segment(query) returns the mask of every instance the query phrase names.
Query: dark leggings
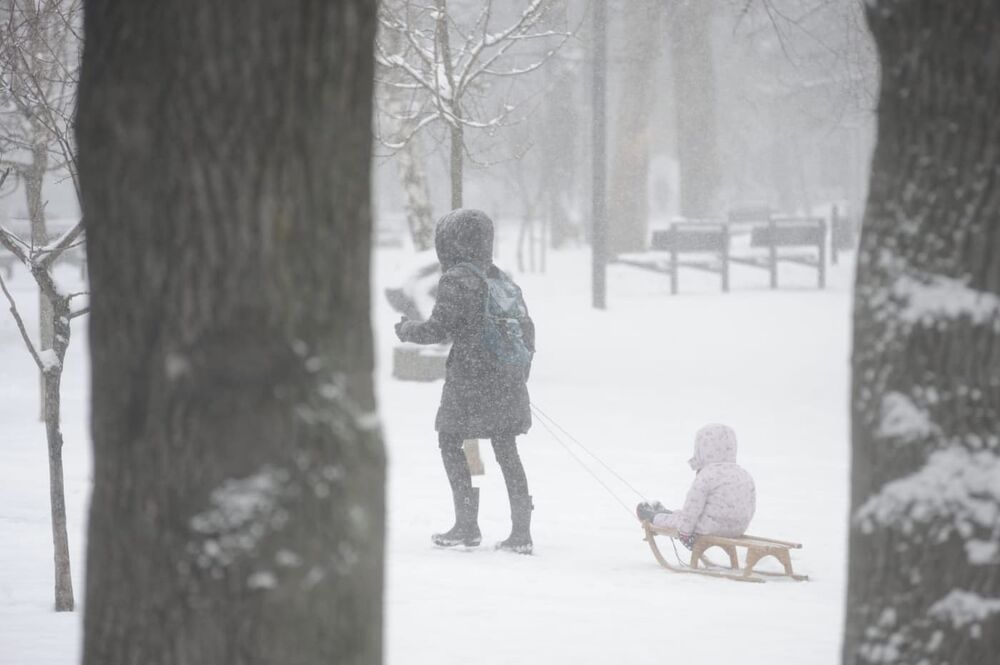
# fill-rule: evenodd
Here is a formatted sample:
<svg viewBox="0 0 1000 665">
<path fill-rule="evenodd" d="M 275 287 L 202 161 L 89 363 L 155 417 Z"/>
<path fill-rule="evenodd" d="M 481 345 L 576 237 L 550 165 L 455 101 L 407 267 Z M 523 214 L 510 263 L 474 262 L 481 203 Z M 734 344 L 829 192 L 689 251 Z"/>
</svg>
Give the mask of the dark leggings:
<svg viewBox="0 0 1000 665">
<path fill-rule="evenodd" d="M 525 472 L 517 448 L 515 436 L 511 435 L 493 437 L 491 441 L 496 458 L 504 478 L 509 496 L 528 496 L 528 487 Z M 471 476 L 463 449 L 464 436 L 439 431 L 439 444 L 446 472 L 453 492 L 463 494 L 471 490 Z"/>
</svg>

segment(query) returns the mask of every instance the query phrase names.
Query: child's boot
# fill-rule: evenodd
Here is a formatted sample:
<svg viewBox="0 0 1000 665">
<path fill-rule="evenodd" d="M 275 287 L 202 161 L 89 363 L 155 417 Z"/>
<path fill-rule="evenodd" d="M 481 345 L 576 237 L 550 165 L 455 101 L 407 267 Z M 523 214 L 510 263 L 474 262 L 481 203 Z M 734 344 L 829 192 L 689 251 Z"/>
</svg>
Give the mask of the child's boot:
<svg viewBox="0 0 1000 665">
<path fill-rule="evenodd" d="M 636 508 L 636 514 L 639 520 L 645 522 L 652 522 L 655 516 L 662 513 L 669 514 L 671 511 L 667 509 L 658 501 L 645 501 L 638 504 Z"/>
<path fill-rule="evenodd" d="M 478 524 L 479 488 L 472 487 L 466 492 L 453 492 L 454 505 L 456 518 L 454 526 L 446 532 L 432 535 L 433 544 L 443 547 L 451 547 L 461 545 L 468 547 L 478 546 L 481 542 L 481 534 Z"/>
</svg>

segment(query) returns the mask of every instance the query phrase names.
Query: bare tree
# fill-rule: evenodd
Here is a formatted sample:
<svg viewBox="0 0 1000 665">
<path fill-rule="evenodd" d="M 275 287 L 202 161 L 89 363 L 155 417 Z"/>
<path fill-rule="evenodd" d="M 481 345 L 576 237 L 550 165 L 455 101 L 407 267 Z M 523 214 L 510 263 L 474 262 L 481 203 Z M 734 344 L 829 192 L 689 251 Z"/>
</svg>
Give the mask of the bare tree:
<svg viewBox="0 0 1000 665">
<path fill-rule="evenodd" d="M 430 250 L 434 245 L 435 222 L 424 161 L 419 146 L 421 137 L 414 134 L 414 123 L 418 120 L 410 111 L 417 98 L 406 86 L 407 79 L 388 69 L 377 74 L 383 82 L 377 96 L 379 110 L 384 119 L 379 123 L 383 143 L 391 149 L 396 162 L 397 172 L 403 194 L 407 221 L 414 247 L 418 251 Z M 398 52 L 402 46 L 402 34 L 397 31 L 386 31 L 382 28 L 384 34 L 380 37 L 389 52 Z"/>
<path fill-rule="evenodd" d="M 877 62 L 870 34 L 865 24 L 862 3 L 821 0 L 730 0 L 730 11 L 715 17 L 715 46 L 724 40 L 733 48 L 716 48 L 717 103 L 717 143 L 726 147 L 718 156 L 723 194 L 749 201 L 767 202 L 785 211 L 813 215 L 816 202 L 846 201 L 854 224 L 859 224 L 867 181 L 877 77 Z"/>
<path fill-rule="evenodd" d="M 87 312 L 86 304 L 74 304 L 85 293 L 63 293 L 51 274 L 54 261 L 79 245 L 83 226 L 79 223 L 58 238 L 50 239 L 46 226 L 42 186 L 45 174 L 51 170 L 63 171 L 76 183 L 75 156 L 71 130 L 78 70 L 79 34 L 79 4 L 74 1 L 46 0 L 40 1 L 12 0 L 0 8 L 0 156 L 1 179 L 12 173 L 25 184 L 31 226 L 30 237 L 22 238 L 0 225 L 0 246 L 13 254 L 28 270 L 38 287 L 40 306 L 39 341 L 32 340 L 11 293 L 0 275 L 0 286 L 28 351 L 40 371 L 42 416 L 45 423 L 49 465 L 51 522 L 54 548 L 55 610 L 70 611 L 75 607 L 68 543 L 63 477 L 60 387 L 65 358 L 71 339 L 71 320 Z"/>
<path fill-rule="evenodd" d="M 494 0 L 483 0 L 473 20 L 466 22 L 443 0 L 434 0 L 432 5 L 404 0 L 382 3 L 379 16 L 383 36 L 377 44 L 377 60 L 384 73 L 381 78 L 382 88 L 412 93 L 412 102 L 402 113 L 397 110 L 391 112 L 398 124 L 407 129 L 382 138 L 382 142 L 392 148 L 400 148 L 425 128 L 437 124 L 446 128 L 450 149 L 451 204 L 454 209 L 462 206 L 463 162 L 470 155 L 468 131 L 479 131 L 492 135 L 516 120 L 517 104 L 505 95 L 491 101 L 487 93 L 496 82 L 523 76 L 540 69 L 571 35 L 570 31 L 545 27 L 549 9 L 559 0 L 532 0 L 502 28 L 492 26 L 495 15 L 504 12 Z"/>
<path fill-rule="evenodd" d="M 851 665 L 868 663 L 993 665 L 1000 650 L 1000 260 L 1000 123 L 996 122 L 1000 99 L 1000 5 L 993 0 L 954 3 L 947 0 L 870 0 L 865 8 L 881 61 L 882 79 L 878 107 L 878 133 L 860 249 L 855 293 L 852 407 L 853 446 L 849 584 L 843 662 Z"/>
<path fill-rule="evenodd" d="M 149 3 L 87 0 L 77 133 L 91 285 L 94 477 L 89 526 L 83 660 L 86 665 L 262 663 L 381 663 L 385 459 L 373 389 L 373 345 L 370 318 L 370 170 L 376 0 L 227 0 Z"/>
<path fill-rule="evenodd" d="M 73 307 L 73 299 L 85 294 L 76 293 L 66 294 L 59 289 L 51 275 L 51 264 L 69 245 L 65 236 L 46 246 L 35 248 L 0 226 L 0 244 L 14 254 L 21 263 L 28 268 L 51 308 L 51 322 L 53 327 L 52 346 L 46 349 L 32 340 L 1 273 L 0 286 L 27 349 L 43 377 L 44 397 L 43 401 L 49 464 L 51 525 L 53 537 L 55 578 L 55 610 L 70 611 L 74 609 L 74 599 L 68 543 L 63 475 L 60 388 L 66 353 L 71 339 L 71 321 L 87 312 L 86 305 Z"/>
<path fill-rule="evenodd" d="M 47 245 L 51 239 L 47 230 L 43 186 L 45 175 L 51 171 L 63 173 L 76 185 L 71 130 L 78 76 L 80 0 L 5 0 L 0 6 L 0 155 L 6 155 L 0 166 L 9 170 L 24 186 L 30 225 L 30 243 L 37 247 Z M 53 349 L 53 312 L 44 290 L 40 288 L 40 349 Z M 41 392 L 45 398 L 44 377 Z"/>
</svg>

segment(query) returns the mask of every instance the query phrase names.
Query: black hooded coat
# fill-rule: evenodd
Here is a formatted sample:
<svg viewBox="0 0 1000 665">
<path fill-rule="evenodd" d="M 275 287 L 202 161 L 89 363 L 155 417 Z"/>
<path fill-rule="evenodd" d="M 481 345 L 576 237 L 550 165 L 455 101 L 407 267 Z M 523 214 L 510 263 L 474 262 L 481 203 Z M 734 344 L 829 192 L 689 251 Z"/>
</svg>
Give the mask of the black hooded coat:
<svg viewBox="0 0 1000 665">
<path fill-rule="evenodd" d="M 436 431 L 459 435 L 465 438 L 489 438 L 526 433 L 531 425 L 530 400 L 525 382 L 505 380 L 498 374 L 482 341 L 487 288 L 483 279 L 462 263 L 470 263 L 492 276 L 500 271 L 492 262 L 494 230 L 492 220 L 479 210 L 457 209 L 444 216 L 436 225 L 435 244 L 442 271 L 433 312 L 426 322 L 407 321 L 399 329 L 400 340 L 424 344 L 440 343 L 450 339 L 453 343 L 447 362 L 446 377 L 436 421 Z M 530 319 L 523 325 L 524 339 L 529 349 L 535 351 L 535 335 L 534 326 Z"/>
</svg>

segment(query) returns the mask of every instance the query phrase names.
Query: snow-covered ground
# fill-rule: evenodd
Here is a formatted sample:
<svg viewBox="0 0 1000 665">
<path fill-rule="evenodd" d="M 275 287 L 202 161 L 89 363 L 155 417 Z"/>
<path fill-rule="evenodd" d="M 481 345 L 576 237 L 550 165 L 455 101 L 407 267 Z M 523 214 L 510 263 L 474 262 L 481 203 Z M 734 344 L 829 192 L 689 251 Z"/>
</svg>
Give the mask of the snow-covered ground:
<svg viewBox="0 0 1000 665">
<path fill-rule="evenodd" d="M 379 293 L 403 259 L 401 250 L 379 250 L 376 261 L 376 315 L 380 359 L 380 402 L 390 460 L 386 620 L 386 652 L 389 665 L 492 663 L 652 664 L 692 658 L 707 662 L 832 664 L 838 662 L 845 569 L 849 455 L 847 417 L 850 262 L 833 269 L 830 288 L 818 292 L 813 270 L 782 266 L 782 289 L 769 291 L 766 272 L 735 267 L 731 294 L 719 294 L 716 278 L 682 272 L 681 295 L 670 297 L 667 278 L 623 267 L 609 269 L 609 311 L 597 312 L 589 308 L 589 256 L 584 250 L 551 254 L 548 274 L 518 276 L 537 324 L 539 349 L 530 386 L 534 403 L 647 496 L 679 505 L 692 476 L 686 465 L 695 429 L 710 421 L 732 424 L 740 439 L 740 460 L 757 478 L 758 509 L 751 532 L 805 543 L 793 556 L 797 569 L 811 576 L 811 582 L 756 585 L 666 573 L 655 564 L 634 519 L 538 424 L 520 444 L 536 506 L 533 524 L 536 552 L 531 558 L 494 552 L 489 545 L 507 535 L 509 520 L 502 480 L 485 441 L 486 475 L 481 479 L 484 546 L 473 552 L 436 550 L 428 534 L 451 526 L 450 498 L 432 430 L 440 384 L 399 383 L 389 377 L 394 316 Z M 0 314 L 0 665 L 67 665 L 78 660 L 81 616 L 52 613 L 51 555 L 44 434 L 36 416 L 38 391 L 34 370 L 7 312 Z M 64 387 L 66 484 L 77 599 L 83 598 L 83 541 L 90 470 L 87 412 L 88 393 L 85 325 L 76 326 Z M 29 321 L 37 320 L 30 278 L 21 270 L 10 283 Z M 631 507 L 638 499 L 570 442 L 570 446 Z"/>
</svg>

